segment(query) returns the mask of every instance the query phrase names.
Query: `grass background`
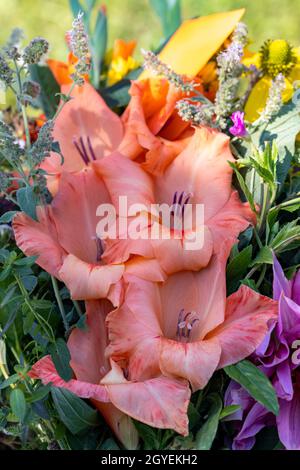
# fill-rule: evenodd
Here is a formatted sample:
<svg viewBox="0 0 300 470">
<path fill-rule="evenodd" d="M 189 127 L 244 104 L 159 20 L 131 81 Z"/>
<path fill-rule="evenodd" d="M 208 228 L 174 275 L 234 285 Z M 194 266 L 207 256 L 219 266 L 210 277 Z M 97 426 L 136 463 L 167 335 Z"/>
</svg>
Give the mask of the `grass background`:
<svg viewBox="0 0 300 470">
<path fill-rule="evenodd" d="M 295 45 L 300 45 L 300 31 L 299 27 L 300 9 L 300 0 L 208 0 L 182 0 L 183 17 L 186 18 L 243 7 L 247 9 L 244 19 L 248 25 L 254 44 L 259 46 L 266 38 L 278 38 L 283 37 L 289 40 Z M 70 28 L 71 16 L 68 0 L 0 0 L 0 40 L 1 44 L 5 41 L 13 27 L 17 26 L 23 28 L 28 39 L 38 35 L 45 36 L 51 43 L 51 56 L 57 58 L 64 59 L 66 54 L 66 47 L 64 43 L 64 32 Z M 106 3 L 109 21 L 109 37 L 110 43 L 117 37 L 128 39 L 138 39 L 138 47 L 158 46 L 161 33 L 159 20 L 151 9 L 148 0 L 98 0 L 98 4 Z"/>
</svg>

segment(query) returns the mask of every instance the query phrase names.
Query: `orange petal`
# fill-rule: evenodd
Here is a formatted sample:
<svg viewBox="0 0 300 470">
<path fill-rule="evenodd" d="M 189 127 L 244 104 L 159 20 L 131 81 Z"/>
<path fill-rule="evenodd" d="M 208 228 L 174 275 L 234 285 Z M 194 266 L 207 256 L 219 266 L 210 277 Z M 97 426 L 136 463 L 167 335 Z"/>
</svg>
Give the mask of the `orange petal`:
<svg viewBox="0 0 300 470">
<path fill-rule="evenodd" d="M 72 78 L 71 80 L 70 75 L 69 64 L 59 61 L 52 59 L 47 59 L 47 64 L 49 67 L 56 80 L 59 85 L 67 85 L 72 83 Z"/>
<path fill-rule="evenodd" d="M 98 384 L 100 380 L 107 372 L 111 368 L 104 354 L 107 341 L 107 334 L 105 324 L 105 319 L 108 312 L 113 308 L 111 303 L 106 300 L 101 301 L 86 301 L 87 325 L 87 330 L 74 329 L 71 334 L 68 341 L 68 346 L 71 356 L 71 366 L 78 380 Z M 92 400 L 93 403 L 103 416 L 118 438 L 123 444 L 128 449 L 136 448 L 138 439 L 137 432 L 130 418 L 123 413 L 110 403 L 104 403 L 96 400 Z"/>
<path fill-rule="evenodd" d="M 184 436 L 188 435 L 188 426 L 187 409 L 190 397 L 190 391 L 187 382 L 183 381 L 169 379 L 162 376 L 152 379 L 146 380 L 143 382 L 128 382 L 124 384 L 118 384 L 106 385 L 111 402 L 119 409 L 133 418 L 151 426 L 162 429 L 173 429 Z"/>
<path fill-rule="evenodd" d="M 222 368 L 226 366 L 239 362 L 254 352 L 255 349 L 260 345 L 268 330 L 269 321 L 276 318 L 278 313 L 278 306 L 277 301 L 261 295 L 246 286 L 241 286 L 238 291 L 231 295 L 227 300 L 225 319 L 224 323 L 208 334 L 206 338 L 217 338 L 220 343 L 222 350 L 221 357 L 218 368 Z"/>
<path fill-rule="evenodd" d="M 105 386 L 91 383 L 74 379 L 67 382 L 61 379 L 54 365 L 50 356 L 45 356 L 36 363 L 34 365 L 28 375 L 32 378 L 39 379 L 43 382 L 44 385 L 51 383 L 55 386 L 67 389 L 82 398 L 92 398 L 107 403 L 110 401 L 108 393 Z"/>
<path fill-rule="evenodd" d="M 70 172 L 80 171 L 85 165 L 79 153 L 76 149 L 73 141 L 82 137 L 86 145 L 88 136 L 97 159 L 109 154 L 118 147 L 123 135 L 123 127 L 120 118 L 114 113 L 109 108 L 101 97 L 93 87 L 88 83 L 80 87 L 76 86 L 72 92 L 72 99 L 66 103 L 55 121 L 53 136 L 59 143 L 64 159 L 63 170 Z M 62 93 L 66 94 L 69 92 L 70 86 L 62 86 Z"/>
<path fill-rule="evenodd" d="M 102 177 L 107 187 L 112 201 L 118 213 L 119 199 L 122 195 L 127 197 L 127 204 L 128 210 L 132 204 L 143 204 L 147 206 L 154 202 L 153 187 L 150 176 L 136 163 L 123 156 L 118 152 L 114 152 L 112 155 L 94 163 L 93 167 L 98 174 Z"/>
<path fill-rule="evenodd" d="M 133 55 L 134 50 L 136 46 L 136 41 L 134 40 L 129 41 L 125 41 L 122 39 L 116 39 L 114 42 L 113 50 L 112 59 L 117 59 L 115 58 L 121 57 L 124 59 L 128 59 L 128 57 Z"/>
<path fill-rule="evenodd" d="M 13 220 L 13 229 L 18 247 L 28 256 L 38 256 L 36 263 L 52 275 L 58 277 L 65 253 L 63 249 L 58 242 L 56 229 L 51 208 L 38 207 L 37 210 L 38 222 L 32 219 L 24 213 L 18 213 Z"/>
<path fill-rule="evenodd" d="M 194 392 L 205 387 L 216 369 L 220 360 L 221 348 L 217 339 L 213 338 L 209 340 L 198 341 L 186 344 L 164 338 L 161 339 L 160 362 L 160 367 L 163 374 L 170 377 L 179 377 L 187 379 L 191 385 Z"/>
<path fill-rule="evenodd" d="M 231 244 L 236 243 L 238 235 L 247 228 L 251 224 L 255 225 L 256 221 L 256 217 L 254 213 L 251 209 L 248 203 L 242 203 L 240 199 L 237 191 L 233 190 L 229 199 L 222 209 L 213 217 L 206 221 L 207 226 L 209 227 L 213 236 L 214 244 L 214 252 L 217 253 L 222 245 L 224 238 L 231 239 Z"/>
<path fill-rule="evenodd" d="M 90 167 L 87 168 L 76 174 L 63 173 L 60 178 L 59 189 L 51 204 L 52 209 L 60 244 L 64 247 L 65 251 L 79 257 L 82 260 L 91 263 L 96 263 L 97 257 L 97 246 L 96 242 L 97 224 L 100 219 L 96 216 L 96 212 L 99 205 L 112 202 L 102 178 Z"/>
<path fill-rule="evenodd" d="M 60 279 L 64 282 L 70 291 L 72 299 L 80 299 L 88 300 L 104 298 L 110 298 L 110 288 L 119 281 L 123 275 L 124 269 L 124 265 L 95 265 L 84 262 L 72 254 L 67 255 L 59 272 Z M 114 297 L 111 297 L 112 300 L 117 301 Z"/>
</svg>

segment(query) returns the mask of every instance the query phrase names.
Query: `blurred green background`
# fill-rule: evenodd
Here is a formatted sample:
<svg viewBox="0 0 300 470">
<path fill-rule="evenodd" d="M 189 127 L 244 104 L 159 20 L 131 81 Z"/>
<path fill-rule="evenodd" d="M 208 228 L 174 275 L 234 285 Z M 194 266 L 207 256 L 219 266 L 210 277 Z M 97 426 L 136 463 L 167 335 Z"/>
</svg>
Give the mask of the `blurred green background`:
<svg viewBox="0 0 300 470">
<path fill-rule="evenodd" d="M 261 44 L 266 38 L 283 37 L 289 40 L 295 45 L 300 45 L 299 19 L 300 15 L 300 0 L 253 0 L 249 1 L 237 0 L 182 0 L 183 17 L 187 18 L 227 10 L 246 7 L 247 11 L 244 19 L 248 24 L 251 36 L 255 45 Z M 0 0 L 0 36 L 1 44 L 5 41 L 13 27 L 21 27 L 25 32 L 28 39 L 41 34 L 51 42 L 51 57 L 64 59 L 66 55 L 66 47 L 64 41 L 64 34 L 66 30 L 70 29 L 71 17 L 68 0 Z M 106 3 L 109 21 L 109 36 L 110 44 L 116 37 L 128 39 L 138 39 L 139 47 L 147 48 L 158 45 L 161 35 L 160 23 L 154 12 L 150 8 L 148 0 L 99 0 L 99 5 Z"/>
</svg>

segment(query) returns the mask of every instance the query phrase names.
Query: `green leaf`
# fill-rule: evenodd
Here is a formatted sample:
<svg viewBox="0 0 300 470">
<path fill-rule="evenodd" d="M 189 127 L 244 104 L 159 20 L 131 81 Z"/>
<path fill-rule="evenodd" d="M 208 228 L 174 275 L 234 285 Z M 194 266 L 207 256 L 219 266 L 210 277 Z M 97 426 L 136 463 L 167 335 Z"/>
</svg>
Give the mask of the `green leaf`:
<svg viewBox="0 0 300 470">
<path fill-rule="evenodd" d="M 254 213 L 257 213 L 256 209 L 255 204 L 254 198 L 244 179 L 242 175 L 237 168 L 235 163 L 229 162 L 228 162 L 231 167 L 234 171 L 238 180 L 240 186 L 251 208 Z"/>
<path fill-rule="evenodd" d="M 172 35 L 181 24 L 181 4 L 180 0 L 150 0 L 150 5 L 151 5 L 161 21 L 164 37 L 167 38 Z"/>
<path fill-rule="evenodd" d="M 10 394 L 10 404 L 13 414 L 17 417 L 20 422 L 24 421 L 27 410 L 27 407 L 25 398 L 24 394 L 21 389 L 15 388 Z"/>
<path fill-rule="evenodd" d="M 24 257 L 17 259 L 14 263 L 14 265 L 19 266 L 29 266 L 29 267 L 35 264 L 36 260 L 37 260 L 38 256 L 27 256 L 29 257 Z"/>
<path fill-rule="evenodd" d="M 33 275 L 26 275 L 28 276 L 23 276 L 21 277 L 21 281 L 28 292 L 32 292 L 36 286 L 38 281 L 37 282 L 37 278 Z"/>
<path fill-rule="evenodd" d="M 237 411 L 241 408 L 240 405 L 232 405 L 224 407 L 220 415 L 219 419 L 221 420 L 225 418 L 226 417 L 231 415 Z"/>
<path fill-rule="evenodd" d="M 229 286 L 234 289 L 235 285 L 243 278 L 247 271 L 248 266 L 251 262 L 252 256 L 252 246 L 250 245 L 245 248 L 232 259 L 229 263 L 227 267 L 227 271 L 226 278 L 227 276 Z M 231 292 L 231 289 L 228 290 Z"/>
<path fill-rule="evenodd" d="M 19 211 L 9 211 L 2 214 L 2 216 L 0 218 L 0 223 L 6 224 L 4 223 L 10 223 L 14 217 L 17 213 Z"/>
<path fill-rule="evenodd" d="M 197 450 L 210 450 L 214 440 L 217 432 L 221 412 L 223 407 L 221 398 L 217 393 L 213 393 L 207 397 L 207 400 L 212 401 L 212 404 L 209 410 L 207 419 L 198 432 L 195 439 L 196 445 Z"/>
<path fill-rule="evenodd" d="M 99 421 L 97 412 L 73 393 L 65 389 L 56 387 L 51 387 L 51 394 L 60 419 L 72 434 L 76 434 L 90 427 L 99 425 Z"/>
<path fill-rule="evenodd" d="M 120 450 L 120 448 L 115 441 L 112 438 L 106 439 L 99 449 L 104 450 Z"/>
<path fill-rule="evenodd" d="M 269 246 L 264 246 L 259 252 L 258 254 L 250 265 L 251 267 L 258 264 L 273 264 L 273 260 L 272 251 Z"/>
<path fill-rule="evenodd" d="M 74 18 L 77 17 L 80 12 L 85 12 L 82 6 L 78 0 L 69 0 L 70 5 L 73 15 Z"/>
<path fill-rule="evenodd" d="M 26 186 L 28 187 L 21 188 L 17 190 L 16 195 L 18 204 L 21 210 L 23 211 L 32 218 L 32 219 L 37 220 L 36 211 L 36 207 L 39 203 L 39 199 L 32 186 Z"/>
<path fill-rule="evenodd" d="M 283 183 L 289 170 L 293 156 L 295 152 L 295 139 L 300 130 L 300 120 L 299 107 L 294 103 L 290 102 L 282 106 L 282 107 L 278 114 L 268 125 L 263 131 L 260 129 L 252 135 L 252 139 L 260 146 L 267 142 L 271 142 L 276 141 L 276 145 L 278 149 L 278 161 L 276 167 L 277 180 L 281 183 Z"/>
<path fill-rule="evenodd" d="M 130 97 L 128 92 L 131 85 L 130 80 L 124 79 L 111 86 L 101 90 L 101 95 L 104 100 L 109 107 L 114 108 L 127 106 L 128 102 L 129 104 Z"/>
<path fill-rule="evenodd" d="M 276 235 L 275 235 L 270 244 L 271 248 L 277 253 L 278 253 L 290 250 L 298 246 L 300 242 L 300 226 L 296 224 L 298 223 L 298 219 L 296 219 L 284 225 Z"/>
<path fill-rule="evenodd" d="M 49 384 L 47 385 L 38 387 L 35 391 L 31 393 L 31 394 L 27 401 L 31 403 L 42 400 L 47 397 L 51 389 L 51 385 Z"/>
<path fill-rule="evenodd" d="M 99 73 L 102 60 L 104 59 L 107 47 L 108 34 L 107 31 L 107 18 L 105 13 L 100 9 L 97 16 L 95 26 L 94 32 L 92 38 L 92 45 L 93 65 L 99 67 Z M 100 72 L 97 79 L 99 84 L 99 78 Z"/>
<path fill-rule="evenodd" d="M 14 374 L 9 377 L 9 378 L 5 380 L 0 383 L 0 390 L 2 390 L 8 387 L 12 384 L 16 383 L 20 378 L 18 374 Z"/>
<path fill-rule="evenodd" d="M 264 406 L 270 411 L 276 415 L 278 415 L 279 409 L 278 399 L 277 398 L 276 393 L 271 383 L 265 374 L 261 371 L 253 364 L 249 361 L 245 360 L 233 365 L 225 367 L 224 370 L 229 377 L 244 387 L 253 398 Z"/>
<path fill-rule="evenodd" d="M 56 94 L 60 92 L 59 86 L 54 77 L 49 67 L 35 64 L 29 67 L 29 69 L 32 80 L 40 84 L 41 92 L 38 98 L 38 104 L 43 110 L 47 118 L 50 119 L 54 116 L 56 111 L 59 104 L 59 96 Z"/>
<path fill-rule="evenodd" d="M 72 369 L 69 364 L 71 359 L 71 356 L 68 347 L 66 343 L 62 338 L 58 338 L 55 343 L 52 343 L 49 347 L 49 351 L 54 364 L 57 371 L 60 376 L 63 380 L 68 381 L 72 379 L 73 375 Z"/>
<path fill-rule="evenodd" d="M 134 424 L 140 436 L 144 443 L 145 450 L 160 449 L 160 440 L 158 436 L 157 430 L 149 426 L 138 421 L 134 421 Z"/>
<path fill-rule="evenodd" d="M 87 321 L 87 317 L 86 314 L 83 314 L 79 319 L 76 324 L 76 327 L 81 330 L 83 331 L 87 331 L 88 329 Z"/>
</svg>

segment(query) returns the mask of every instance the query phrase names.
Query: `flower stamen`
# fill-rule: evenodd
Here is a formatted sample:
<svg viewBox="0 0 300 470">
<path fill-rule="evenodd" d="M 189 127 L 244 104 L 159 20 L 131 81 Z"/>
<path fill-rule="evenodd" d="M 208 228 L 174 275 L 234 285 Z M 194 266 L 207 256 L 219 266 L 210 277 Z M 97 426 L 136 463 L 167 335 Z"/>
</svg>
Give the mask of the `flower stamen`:
<svg viewBox="0 0 300 470">
<path fill-rule="evenodd" d="M 196 312 L 192 311 L 188 312 L 185 315 L 185 310 L 181 309 L 179 313 L 178 318 L 176 334 L 176 340 L 180 342 L 183 342 L 188 343 L 190 340 L 191 333 L 195 324 L 200 319 L 196 316 Z"/>
<path fill-rule="evenodd" d="M 77 141 L 74 137 L 73 142 L 73 143 L 76 149 L 80 155 L 85 165 L 88 165 L 91 161 L 95 161 L 96 157 L 95 152 L 92 146 L 91 141 L 89 136 L 87 136 L 85 144 L 83 137 L 80 137 Z"/>
</svg>

